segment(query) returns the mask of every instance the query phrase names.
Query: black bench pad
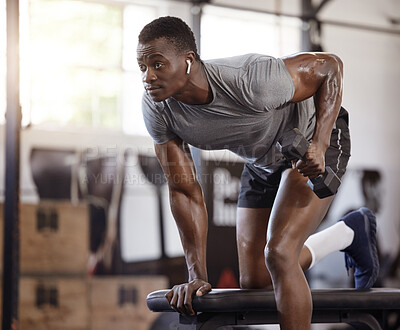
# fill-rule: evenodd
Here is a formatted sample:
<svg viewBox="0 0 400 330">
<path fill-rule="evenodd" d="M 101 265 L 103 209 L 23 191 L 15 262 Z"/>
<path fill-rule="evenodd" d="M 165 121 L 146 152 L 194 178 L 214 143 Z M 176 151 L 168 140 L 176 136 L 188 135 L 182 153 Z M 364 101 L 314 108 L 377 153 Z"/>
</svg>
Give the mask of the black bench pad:
<svg viewBox="0 0 400 330">
<path fill-rule="evenodd" d="M 269 324 L 278 323 L 278 318 L 273 290 L 216 289 L 201 297 L 193 297 L 193 308 L 197 312 L 197 316 L 181 316 L 180 323 L 183 329 L 216 329 L 217 326 L 228 325 L 238 325 Z M 360 329 L 386 329 L 386 318 L 391 312 L 400 313 L 400 289 L 384 288 L 375 288 L 368 290 L 342 289 L 318 289 L 311 290 L 313 302 L 313 323 L 348 323 Z M 157 312 L 173 312 L 164 295 L 170 290 L 159 290 L 149 294 L 147 298 L 147 304 L 150 310 Z"/>
<path fill-rule="evenodd" d="M 400 309 L 400 289 L 379 288 L 367 290 L 341 289 L 330 289 L 312 290 L 313 306 L 314 309 L 373 309 L 387 310 Z M 265 310 L 270 311 L 276 310 L 276 305 L 273 290 L 254 290 L 232 289 L 214 289 L 210 292 L 202 297 L 194 297 L 193 305 L 196 312 L 232 312 L 255 311 Z M 149 294 L 147 298 L 147 303 L 150 310 L 157 312 L 173 311 L 166 300 L 165 295 L 169 290 L 159 290 Z"/>
</svg>

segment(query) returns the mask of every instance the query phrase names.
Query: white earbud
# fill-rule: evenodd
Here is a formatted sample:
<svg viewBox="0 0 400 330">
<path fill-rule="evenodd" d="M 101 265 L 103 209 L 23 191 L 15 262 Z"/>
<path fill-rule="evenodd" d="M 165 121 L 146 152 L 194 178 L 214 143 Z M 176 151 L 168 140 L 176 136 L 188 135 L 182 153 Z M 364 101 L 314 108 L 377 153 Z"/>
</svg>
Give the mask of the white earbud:
<svg viewBox="0 0 400 330">
<path fill-rule="evenodd" d="M 186 73 L 187 75 L 190 74 L 191 66 L 191 61 L 190 60 L 186 60 L 187 64 L 188 64 Z"/>
</svg>

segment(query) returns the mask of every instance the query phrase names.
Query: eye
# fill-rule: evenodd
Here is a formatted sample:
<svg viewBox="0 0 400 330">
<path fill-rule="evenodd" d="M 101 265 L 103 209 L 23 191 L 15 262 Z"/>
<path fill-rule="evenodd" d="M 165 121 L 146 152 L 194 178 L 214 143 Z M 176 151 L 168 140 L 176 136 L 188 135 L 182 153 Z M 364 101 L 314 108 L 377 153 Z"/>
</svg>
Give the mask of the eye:
<svg viewBox="0 0 400 330">
<path fill-rule="evenodd" d="M 157 69 L 160 69 L 163 65 L 164 64 L 160 62 L 156 62 L 154 66 L 156 70 Z"/>
<path fill-rule="evenodd" d="M 139 64 L 139 68 L 141 72 L 145 72 L 146 70 L 146 66 L 142 64 Z"/>
</svg>

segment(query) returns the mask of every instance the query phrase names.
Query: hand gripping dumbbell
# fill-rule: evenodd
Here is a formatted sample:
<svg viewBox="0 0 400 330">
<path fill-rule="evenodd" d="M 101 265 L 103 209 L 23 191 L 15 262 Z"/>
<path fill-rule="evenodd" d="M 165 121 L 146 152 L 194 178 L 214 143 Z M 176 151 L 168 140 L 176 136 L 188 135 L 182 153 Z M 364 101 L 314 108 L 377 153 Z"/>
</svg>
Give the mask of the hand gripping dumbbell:
<svg viewBox="0 0 400 330">
<path fill-rule="evenodd" d="M 310 144 L 304 137 L 302 133 L 296 128 L 284 133 L 277 143 L 278 148 L 285 158 L 289 161 L 301 159 L 306 153 Z M 341 181 L 329 166 L 325 166 L 325 172 L 315 178 L 308 180 L 308 184 L 317 196 L 322 199 L 323 198 L 334 195 L 337 191 Z"/>
</svg>

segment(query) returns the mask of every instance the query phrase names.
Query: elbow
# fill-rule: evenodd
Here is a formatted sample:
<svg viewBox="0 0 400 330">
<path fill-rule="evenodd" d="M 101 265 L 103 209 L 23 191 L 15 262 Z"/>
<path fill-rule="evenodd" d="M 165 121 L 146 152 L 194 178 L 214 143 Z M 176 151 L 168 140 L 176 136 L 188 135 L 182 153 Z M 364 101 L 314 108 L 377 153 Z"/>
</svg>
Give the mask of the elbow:
<svg viewBox="0 0 400 330">
<path fill-rule="evenodd" d="M 341 80 L 343 76 L 343 62 L 339 56 L 334 54 L 329 54 L 329 62 L 328 60 L 329 66 L 329 70 L 332 74 L 340 77 Z"/>
<path fill-rule="evenodd" d="M 333 94 L 341 96 L 342 92 L 343 82 L 343 63 L 339 56 L 332 54 L 327 54 L 327 57 L 325 59 L 325 65 L 322 71 L 325 78 L 324 79 L 325 86 L 329 86 L 329 89 Z"/>
</svg>

